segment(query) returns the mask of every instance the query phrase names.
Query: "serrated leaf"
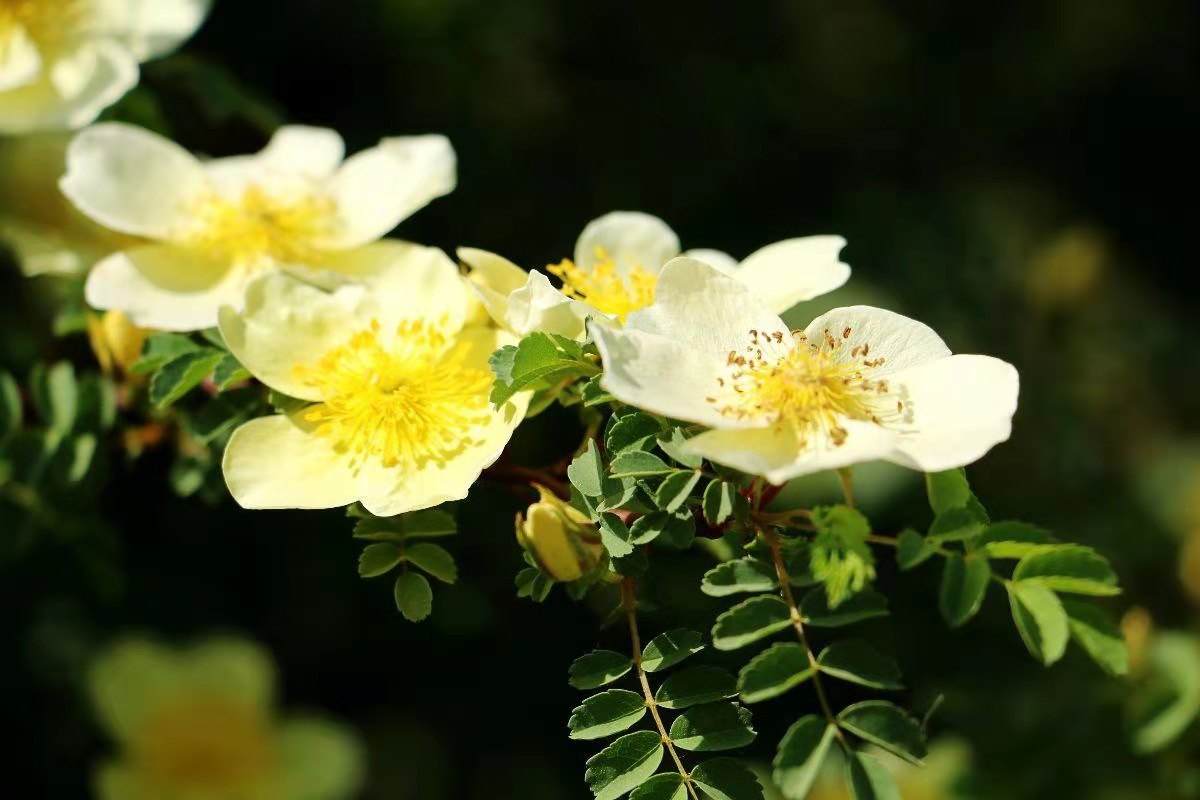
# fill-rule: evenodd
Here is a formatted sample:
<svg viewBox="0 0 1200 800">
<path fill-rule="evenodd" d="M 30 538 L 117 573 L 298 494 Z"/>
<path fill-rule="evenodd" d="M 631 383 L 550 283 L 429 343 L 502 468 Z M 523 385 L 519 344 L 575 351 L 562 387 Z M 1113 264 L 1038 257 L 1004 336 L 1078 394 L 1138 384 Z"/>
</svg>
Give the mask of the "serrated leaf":
<svg viewBox="0 0 1200 800">
<path fill-rule="evenodd" d="M 1011 612 L 1018 631 L 1031 654 L 1041 662 L 1048 666 L 1059 660 L 1065 651 L 1069 636 L 1068 618 L 1062 604 L 1054 592 L 1045 586 L 1037 583 L 1011 582 L 1007 586 L 1009 592 Z"/>
<path fill-rule="evenodd" d="M 440 509 L 424 509 L 404 514 L 403 519 L 403 528 L 406 538 L 437 538 L 457 534 L 457 524 L 453 513 Z"/>
<path fill-rule="evenodd" d="M 925 562 L 936 553 L 935 547 L 928 543 L 922 535 L 910 529 L 902 532 L 898 537 L 896 553 L 897 565 L 901 571 L 907 571 L 915 568 Z"/>
<path fill-rule="evenodd" d="M 714 480 L 707 485 L 702 498 L 702 508 L 705 519 L 711 526 L 719 526 L 733 515 L 738 490 L 731 484 L 724 481 Z"/>
<path fill-rule="evenodd" d="M 694 654 L 704 649 L 703 638 L 700 633 L 689 629 L 680 628 L 662 633 L 655 637 L 644 647 L 642 659 L 643 669 L 647 672 L 654 672 L 667 669 Z"/>
<path fill-rule="evenodd" d="M 691 772 L 692 781 L 697 785 L 713 800 L 763 800 L 763 789 L 752 771 L 738 760 L 722 757 L 703 762 Z"/>
<path fill-rule="evenodd" d="M 168 407 L 197 386 L 212 373 L 215 367 L 225 355 L 209 348 L 182 354 L 163 365 L 151 378 L 149 390 L 150 399 L 159 409 Z"/>
<path fill-rule="evenodd" d="M 653 775 L 663 758 L 663 745 L 659 733 L 650 731 L 639 731 L 622 736 L 588 761 L 585 779 L 596 800 L 615 800 L 639 786 Z"/>
<path fill-rule="evenodd" d="M 1128 650 L 1121 631 L 1102 610 L 1090 604 L 1077 601 L 1063 600 L 1063 605 L 1068 617 L 1068 623 L 1071 636 L 1104 671 L 1114 676 L 1122 676 L 1127 674 L 1129 670 Z"/>
<path fill-rule="evenodd" d="M 747 599 L 718 616 L 712 631 L 713 646 L 720 650 L 733 650 L 772 635 L 791 626 L 792 622 L 787 604 L 779 597 L 765 595 Z"/>
<path fill-rule="evenodd" d="M 358 562 L 358 574 L 364 578 L 380 576 L 388 572 L 399 564 L 404 559 L 399 547 L 390 543 L 375 543 L 366 546 L 360 555 Z"/>
<path fill-rule="evenodd" d="M 821 672 L 844 680 L 877 689 L 894 690 L 902 689 L 901 672 L 894 659 L 881 653 L 869 644 L 861 640 L 849 639 L 835 642 L 824 649 L 818 657 L 818 664 Z"/>
<path fill-rule="evenodd" d="M 611 650 L 596 650 L 577 659 L 570 665 L 568 682 L 572 687 L 583 690 L 597 688 L 622 677 L 632 669 L 632 658 Z"/>
<path fill-rule="evenodd" d="M 750 744 L 757 735 L 751 725 L 752 716 L 749 710 L 734 703 L 721 702 L 695 706 L 685 711 L 672 722 L 669 734 L 676 746 L 691 751 L 717 751 L 737 748 Z"/>
<path fill-rule="evenodd" d="M 953 541 L 964 541 L 972 539 L 983 533 L 989 521 L 971 506 L 959 508 L 952 508 L 938 514 L 929 529 L 928 540 L 933 543 L 943 543 Z"/>
<path fill-rule="evenodd" d="M 677 772 L 656 774 L 631 793 L 630 800 L 686 800 L 687 792 L 682 776 Z"/>
<path fill-rule="evenodd" d="M 976 548 L 982 549 L 989 558 L 1000 559 L 1020 559 L 1039 545 L 1053 543 L 1053 538 L 1047 531 L 1026 523 L 1014 521 L 1003 521 L 991 524 L 975 542 Z"/>
<path fill-rule="evenodd" d="M 489 398 L 494 405 L 499 406 L 506 402 L 519 392 L 573 376 L 594 376 L 599 370 L 594 365 L 582 360 L 582 351 L 578 344 L 564 337 L 540 332 L 536 332 L 524 337 L 512 351 L 502 347 L 489 361 L 497 378 Z"/>
<path fill-rule="evenodd" d="M 774 566 L 753 558 L 746 557 L 725 562 L 709 570 L 702 579 L 701 591 L 710 596 L 718 597 L 741 593 L 771 591 L 778 586 Z"/>
<path fill-rule="evenodd" d="M 648 438 L 653 445 L 654 437 L 662 431 L 662 426 L 658 420 L 647 414 L 640 412 L 636 412 L 624 416 L 617 420 L 608 431 L 605 442 L 607 451 L 610 455 L 615 456 L 627 448 L 637 446 L 641 450 L 649 449 L 645 444 Z"/>
<path fill-rule="evenodd" d="M 964 555 L 953 553 L 946 557 L 941 581 L 939 597 L 939 610 L 949 626 L 955 628 L 962 626 L 977 614 L 983 603 L 991 576 L 991 569 L 986 558 L 978 554 Z"/>
<path fill-rule="evenodd" d="M 412 622 L 419 622 L 428 617 L 432 609 L 432 590 L 428 581 L 424 576 L 416 572 L 409 571 L 401 573 L 397 578 L 394 587 L 394 597 L 397 608 L 404 617 Z"/>
<path fill-rule="evenodd" d="M 617 515 L 610 513 L 603 513 L 599 515 L 598 524 L 602 544 L 610 556 L 615 559 L 630 555 L 634 550 L 633 538 L 630 530 Z"/>
<path fill-rule="evenodd" d="M 873 618 L 882 617 L 888 614 L 886 597 L 869 589 L 852 596 L 838 605 L 836 609 L 830 609 L 824 588 L 817 587 L 805 595 L 800 605 L 800 611 L 804 624 L 816 627 L 840 627 Z"/>
<path fill-rule="evenodd" d="M 853 800 L 901 800 L 901 795 L 893 777 L 879 761 L 869 753 L 859 751 L 852 754 L 846 761 L 846 778 Z"/>
<path fill-rule="evenodd" d="M 735 677 L 725 669 L 703 665 L 686 668 L 672 674 L 662 683 L 655 695 L 656 703 L 665 708 L 677 710 L 730 698 L 737 694 Z"/>
<path fill-rule="evenodd" d="M 658 436 L 658 445 L 663 452 L 676 462 L 688 468 L 697 469 L 703 464 L 702 456 L 687 452 L 683 445 L 688 441 L 688 437 L 678 428 L 671 428 L 668 436 Z"/>
<path fill-rule="evenodd" d="M 797 643 L 777 643 L 758 655 L 743 667 L 739 675 L 737 687 L 742 700 L 747 703 L 754 703 L 776 697 L 799 685 L 812 676 L 813 672 L 806 648 Z"/>
<path fill-rule="evenodd" d="M 790 727 L 779 744 L 774 761 L 772 779 L 786 800 L 805 800 L 818 776 L 837 733 L 837 728 L 816 715 L 810 715 L 802 718 Z"/>
<path fill-rule="evenodd" d="M 622 689 L 611 689 L 585 699 L 579 706 L 574 709 L 568 723 L 570 738 L 580 740 L 603 738 L 627 729 L 643 717 L 646 712 L 646 703 L 643 696 L 634 692 Z"/>
<path fill-rule="evenodd" d="M 1106 559 L 1090 548 L 1078 545 L 1045 545 L 1028 553 L 1018 562 L 1013 574 L 1013 580 L 1025 583 L 1038 583 L 1053 591 L 1096 596 L 1112 596 L 1120 593 L 1116 575 Z"/>
<path fill-rule="evenodd" d="M 655 494 L 655 502 L 665 511 L 674 512 L 685 503 L 701 477 L 701 473 L 697 471 L 682 471 L 674 472 L 667 476 L 659 486 Z"/>
<path fill-rule="evenodd" d="M 616 455 L 612 460 L 610 468 L 610 476 L 616 479 L 634 477 L 649 477 L 671 473 L 675 470 L 652 453 L 639 450 L 627 450 Z"/>
<path fill-rule="evenodd" d="M 213 379 L 218 391 L 224 391 L 250 378 L 252 374 L 232 354 L 226 353 L 217 363 L 213 372 Z"/>
<path fill-rule="evenodd" d="M 458 575 L 456 564 L 452 555 L 446 550 L 438 545 L 426 542 L 417 542 L 406 547 L 404 551 L 404 558 L 417 567 L 436 578 L 446 583 L 451 584 L 455 583 Z"/>
<path fill-rule="evenodd" d="M 617 399 L 602 388 L 601 381 L 602 376 L 598 375 L 588 380 L 583 386 L 581 390 L 581 396 L 584 406 L 591 407 L 608 403 L 613 402 Z"/>
<path fill-rule="evenodd" d="M 896 705 L 883 700 L 869 700 L 849 706 L 838 715 L 838 723 L 848 731 L 920 767 L 927 752 L 920 724 Z"/>
</svg>

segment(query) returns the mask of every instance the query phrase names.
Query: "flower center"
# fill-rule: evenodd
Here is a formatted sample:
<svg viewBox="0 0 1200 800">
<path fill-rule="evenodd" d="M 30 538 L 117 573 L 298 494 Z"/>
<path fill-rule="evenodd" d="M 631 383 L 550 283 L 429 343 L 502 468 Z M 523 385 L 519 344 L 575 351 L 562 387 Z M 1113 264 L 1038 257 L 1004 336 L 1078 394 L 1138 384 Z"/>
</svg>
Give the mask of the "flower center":
<svg viewBox="0 0 1200 800">
<path fill-rule="evenodd" d="M 429 461 L 441 462 L 472 443 L 469 432 L 489 420 L 488 394 L 493 380 L 488 372 L 466 366 L 467 346 L 453 343 L 442 331 L 445 320 L 433 325 L 425 320 L 406 320 L 400 323 L 393 337 L 382 337 L 379 324 L 374 320 L 369 329 L 356 334 L 321 357 L 314 365 L 295 368 L 298 378 L 324 395 L 324 402 L 311 407 L 304 418 L 319 425 L 318 434 L 328 436 L 357 456 L 378 458 L 384 466 L 418 467 Z"/>
<path fill-rule="evenodd" d="M 86 26 L 89 14 L 85 0 L 0 0 L 0 63 L 8 58 L 12 35 L 21 29 L 34 42 L 44 57 L 51 56 L 69 39 Z"/>
<path fill-rule="evenodd" d="M 227 790 L 263 779 L 273 766 L 275 754 L 271 745 L 270 725 L 263 712 L 254 706 L 217 696 L 179 698 L 148 718 L 133 744 L 133 758 L 153 783 L 162 786 Z"/>
<path fill-rule="evenodd" d="M 329 238 L 336 230 L 336 205 L 331 199 L 312 192 L 272 193 L 253 185 L 246 188 L 239 197 L 231 199 L 212 193 L 199 198 L 190 209 L 192 223 L 182 236 L 186 243 L 217 258 L 238 264 L 253 265 L 264 260 L 280 263 L 310 263 L 319 256 Z"/>
<path fill-rule="evenodd" d="M 653 304 L 657 275 L 636 264 L 624 273 L 618 271 L 616 263 L 602 247 L 596 249 L 597 263 L 589 270 L 582 269 L 569 259 L 547 267 L 549 272 L 563 281 L 563 294 L 587 303 L 603 313 L 614 315 L 623 323 L 630 312 Z"/>
<path fill-rule="evenodd" d="M 824 332 L 819 342 L 811 342 L 802 331 L 792 331 L 792 346 L 787 348 L 784 332 L 749 331 L 749 343 L 742 353 L 730 351 L 727 359 L 728 377 L 719 378 L 720 396 L 705 398 L 724 415 L 738 419 L 766 419 L 794 431 L 803 445 L 824 438 L 837 447 L 846 441 L 849 433 L 843 425 L 844 420 L 866 421 L 881 425 L 898 420 L 904 415 L 906 404 L 892 391 L 887 381 L 870 377 L 871 370 L 884 364 L 884 358 L 869 359 L 870 344 L 858 344 L 845 353 L 852 329 L 846 328 L 839 337 L 828 331 Z"/>
</svg>

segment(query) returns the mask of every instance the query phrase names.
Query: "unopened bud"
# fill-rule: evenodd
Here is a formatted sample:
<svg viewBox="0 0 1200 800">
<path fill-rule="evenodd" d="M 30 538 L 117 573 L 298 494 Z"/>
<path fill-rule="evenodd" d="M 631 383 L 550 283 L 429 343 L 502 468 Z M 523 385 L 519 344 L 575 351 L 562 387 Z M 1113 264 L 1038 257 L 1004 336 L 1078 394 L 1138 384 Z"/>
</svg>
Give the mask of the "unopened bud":
<svg viewBox="0 0 1200 800">
<path fill-rule="evenodd" d="M 516 533 L 518 541 L 534 559 L 540 569 L 555 580 L 564 582 L 577 580 L 592 570 L 604 554 L 597 528 L 586 516 L 559 498 L 545 487 L 534 484 L 542 498 L 529 507 L 525 515 L 517 514 Z"/>
</svg>

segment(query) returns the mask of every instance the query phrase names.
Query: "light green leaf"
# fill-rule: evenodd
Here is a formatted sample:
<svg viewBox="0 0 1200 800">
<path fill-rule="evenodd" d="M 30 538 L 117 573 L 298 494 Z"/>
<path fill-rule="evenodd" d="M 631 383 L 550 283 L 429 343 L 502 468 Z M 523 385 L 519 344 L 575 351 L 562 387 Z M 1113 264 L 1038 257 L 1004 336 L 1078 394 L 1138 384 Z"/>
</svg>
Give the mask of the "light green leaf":
<svg viewBox="0 0 1200 800">
<path fill-rule="evenodd" d="M 725 562 L 709 570 L 702 579 L 701 589 L 704 594 L 716 597 L 742 593 L 770 591 L 778 586 L 774 566 L 750 557 L 746 557 Z"/>
<path fill-rule="evenodd" d="M 738 748 L 750 744 L 757 735 L 751 725 L 751 712 L 735 703 L 720 702 L 696 706 L 684 711 L 672 724 L 669 733 L 670 737 L 678 747 L 693 751 L 714 751 Z"/>
<path fill-rule="evenodd" d="M 909 529 L 902 532 L 898 537 L 896 553 L 897 564 L 901 571 L 907 571 L 913 569 L 926 561 L 936 553 L 935 548 L 925 540 L 923 536 L 913 530 Z"/>
<path fill-rule="evenodd" d="M 390 543 L 375 543 L 366 546 L 360 555 L 358 563 L 358 572 L 361 578 L 374 577 L 385 574 L 395 567 L 404 559 L 399 547 Z"/>
<path fill-rule="evenodd" d="M 606 436 L 606 449 L 609 454 L 615 456 L 627 448 L 634 447 L 643 450 L 648 449 L 645 442 L 648 438 L 652 444 L 656 435 L 662 431 L 662 425 L 658 420 L 647 414 L 640 412 L 624 415 L 613 423 Z"/>
<path fill-rule="evenodd" d="M 425 542 L 419 542 L 406 546 L 403 557 L 412 564 L 445 583 L 452 584 L 456 582 L 458 574 L 456 565 L 452 555 L 439 545 Z"/>
<path fill-rule="evenodd" d="M 786 800 L 805 800 L 821 770 L 837 732 L 837 728 L 816 715 L 810 715 L 802 718 L 790 727 L 780 743 L 774 761 L 772 779 Z"/>
<path fill-rule="evenodd" d="M 604 472 L 602 463 L 594 440 L 589 440 L 586 449 L 572 461 L 567 470 L 568 479 L 577 490 L 586 497 L 595 498 L 603 495 Z"/>
<path fill-rule="evenodd" d="M 1047 531 L 1026 523 L 1014 521 L 1003 521 L 991 524 L 976 541 L 975 546 L 982 549 L 989 558 L 1002 559 L 1020 559 L 1040 545 L 1052 543 L 1054 539 Z"/>
<path fill-rule="evenodd" d="M 798 643 L 777 643 L 758 655 L 743 667 L 739 675 L 737 687 L 743 701 L 747 703 L 753 703 L 777 697 L 807 680 L 814 673 L 806 649 Z"/>
<path fill-rule="evenodd" d="M 957 468 L 941 472 L 926 473 L 925 478 L 928 497 L 930 505 L 935 514 L 940 514 L 951 509 L 965 507 L 973 496 L 963 468 Z"/>
<path fill-rule="evenodd" d="M 819 669 L 823 673 L 852 682 L 877 689 L 898 690 L 903 688 L 900 670 L 894 659 L 877 651 L 874 647 L 861 640 L 849 639 L 835 642 L 824 649 L 818 658 Z"/>
<path fill-rule="evenodd" d="M 685 502 L 701 477 L 701 472 L 697 471 L 677 471 L 667 476 L 659 486 L 654 497 L 656 502 L 664 511 L 673 512 L 680 508 Z"/>
<path fill-rule="evenodd" d="M 733 650 L 767 637 L 792 625 L 787 604 L 778 596 L 764 595 L 745 600 L 718 616 L 712 631 L 713 645 L 720 650 Z"/>
<path fill-rule="evenodd" d="M 202 347 L 183 334 L 164 332 L 157 332 L 150 335 L 147 339 L 142 352 L 141 358 L 131 366 L 130 371 L 135 374 L 146 374 L 156 371 L 168 362 L 181 355 L 192 352 L 200 351 Z"/>
<path fill-rule="evenodd" d="M 1106 559 L 1090 548 L 1078 545 L 1045 545 L 1026 554 L 1017 565 L 1013 574 L 1013 580 L 1025 583 L 1037 583 L 1055 591 L 1096 596 L 1112 596 L 1120 593 L 1116 575 Z"/>
<path fill-rule="evenodd" d="M 612 558 L 620 558 L 630 555 L 634 550 L 633 537 L 629 529 L 617 515 L 610 513 L 601 513 L 598 522 L 602 545 Z"/>
<path fill-rule="evenodd" d="M 652 777 L 631 793 L 630 800 L 686 800 L 687 792 L 682 776 L 677 772 L 671 773 L 662 773 Z"/>
<path fill-rule="evenodd" d="M 663 758 L 663 747 L 660 734 L 650 731 L 639 731 L 622 736 L 588 761 L 585 780 L 597 800 L 615 800 L 639 786 L 654 774 Z"/>
<path fill-rule="evenodd" d="M 890 702 L 879 700 L 871 700 L 855 704 L 843 710 L 838 716 L 839 724 L 848 731 L 920 767 L 927 752 L 920 724 L 901 709 Z"/>
<path fill-rule="evenodd" d="M 818 587 L 808 593 L 800 603 L 800 613 L 805 624 L 816 627 L 840 627 L 856 623 L 868 619 L 887 616 L 887 598 L 876 592 L 868 590 L 852 596 L 833 609 L 829 607 L 825 589 Z"/>
<path fill-rule="evenodd" d="M 209 348 L 182 354 L 163 365 L 151 378 L 149 390 L 150 399 L 160 409 L 171 405 L 201 383 L 214 369 L 224 356 L 221 352 Z"/>
<path fill-rule="evenodd" d="M 901 795 L 893 777 L 877 759 L 868 753 L 859 751 L 852 754 L 846 761 L 846 778 L 853 800 L 901 800 Z"/>
<path fill-rule="evenodd" d="M 678 428 L 671 428 L 668 436 L 658 436 L 658 444 L 661 450 L 676 462 L 686 467 L 697 469 L 703 464 L 703 457 L 685 451 L 683 445 L 688 441 L 688 437 Z"/>
<path fill-rule="evenodd" d="M 952 508 L 938 514 L 931 526 L 928 533 L 929 541 L 935 543 L 970 540 L 983 533 L 988 524 L 987 517 L 974 508 L 969 506 L 960 508 Z"/>
<path fill-rule="evenodd" d="M 763 800 L 763 789 L 752 771 L 738 760 L 722 757 L 703 762 L 693 770 L 691 775 L 693 782 L 697 785 L 713 800 Z"/>
<path fill-rule="evenodd" d="M 584 360 L 582 351 L 579 345 L 567 338 L 546 333 L 536 332 L 524 337 L 518 345 L 501 348 L 489 360 L 497 379 L 491 392 L 490 401 L 498 407 L 521 391 L 563 380 L 572 376 L 589 377 L 596 375 L 600 371 L 595 365 Z"/>
<path fill-rule="evenodd" d="M 643 696 L 634 692 L 622 689 L 610 689 L 585 699 L 579 706 L 574 709 L 568 723 L 571 739 L 582 740 L 603 738 L 627 729 L 643 717 L 646 712 L 646 704 Z"/>
<path fill-rule="evenodd" d="M 596 688 L 618 679 L 628 673 L 632 668 L 632 661 L 630 657 L 610 650 L 596 650 L 576 659 L 569 668 L 569 684 L 574 688 L 584 690 Z"/>
<path fill-rule="evenodd" d="M 656 703 L 665 708 L 677 710 L 730 698 L 737 694 L 736 678 L 726 670 L 718 667 L 702 665 L 683 669 L 670 675 L 661 685 L 655 695 Z"/>
<path fill-rule="evenodd" d="M 1150 645 L 1148 653 L 1149 678 L 1147 684 L 1138 697 L 1133 716 L 1133 746 L 1136 752 L 1145 754 L 1159 751 L 1179 738 L 1195 721 L 1200 711 L 1200 643 L 1191 635 L 1167 632 L 1157 635 Z"/>
<path fill-rule="evenodd" d="M 737 490 L 731 483 L 715 480 L 708 484 L 704 492 L 702 500 L 702 508 L 704 516 L 708 523 L 713 526 L 719 526 L 734 514 Z"/>
<path fill-rule="evenodd" d="M 59 439 L 67 434 L 75 424 L 78 407 L 78 390 L 74 368 L 71 363 L 63 361 L 46 368 L 39 364 L 33 372 L 30 382 L 31 398 L 38 412 L 52 437 Z"/>
<path fill-rule="evenodd" d="M 0 372 L 0 444 L 20 428 L 23 417 L 22 401 L 20 391 L 16 382 L 8 372 Z"/>
<path fill-rule="evenodd" d="M 606 404 L 615 401 L 615 397 L 604 390 L 601 384 L 601 376 L 597 375 L 589 379 L 583 386 L 581 393 L 581 397 L 583 401 L 583 405 L 589 407 Z"/>
<path fill-rule="evenodd" d="M 627 450 L 616 455 L 611 462 L 610 474 L 612 478 L 647 477 L 671 473 L 675 470 L 653 454 L 638 450 Z"/>
<path fill-rule="evenodd" d="M 1014 582 L 1007 584 L 1012 615 L 1017 628 L 1030 653 L 1045 665 L 1049 666 L 1059 660 L 1065 651 L 1069 636 L 1069 625 L 1066 613 L 1059 599 L 1052 590 L 1038 583 Z"/>
<path fill-rule="evenodd" d="M 680 628 L 660 634 L 652 639 L 643 649 L 642 665 L 645 672 L 654 672 L 667 669 L 704 649 L 703 638 L 699 632 Z"/>
<path fill-rule="evenodd" d="M 1078 643 L 1100 667 L 1110 674 L 1116 676 L 1126 675 L 1129 670 L 1129 661 L 1128 650 L 1121 631 L 1102 610 L 1090 604 L 1071 600 L 1062 600 L 1063 605 L 1068 617 L 1068 623 L 1072 639 Z"/>
<path fill-rule="evenodd" d="M 957 553 L 953 553 L 946 557 L 941 582 L 939 601 L 940 612 L 950 627 L 955 628 L 960 627 L 977 614 L 983 603 L 991 576 L 991 569 L 986 557 L 974 553 L 964 556 Z"/>
<path fill-rule="evenodd" d="M 409 571 L 402 573 L 397 577 L 394 588 L 394 597 L 398 609 L 405 618 L 412 622 L 419 622 L 428 617 L 432 609 L 432 590 L 428 581 L 424 576 L 416 572 Z"/>
</svg>

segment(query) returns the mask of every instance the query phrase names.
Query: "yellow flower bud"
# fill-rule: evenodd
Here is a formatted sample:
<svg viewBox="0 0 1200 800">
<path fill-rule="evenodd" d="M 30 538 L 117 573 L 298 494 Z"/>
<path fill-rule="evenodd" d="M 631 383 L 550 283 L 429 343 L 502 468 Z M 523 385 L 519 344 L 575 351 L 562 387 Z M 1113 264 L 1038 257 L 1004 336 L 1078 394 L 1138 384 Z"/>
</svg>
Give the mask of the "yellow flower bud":
<svg viewBox="0 0 1200 800">
<path fill-rule="evenodd" d="M 133 324 L 126 315 L 119 311 L 108 311 L 101 315 L 89 314 L 87 320 L 87 327 L 90 344 L 103 371 L 109 373 L 115 370 L 124 373 L 140 358 L 143 347 L 149 332 Z"/>
<path fill-rule="evenodd" d="M 518 541 L 531 555 L 542 570 L 555 580 L 564 582 L 578 580 L 595 567 L 603 553 L 598 531 L 585 515 L 569 505 L 543 486 L 534 484 L 540 495 L 540 500 L 529 507 L 525 515 L 517 514 L 516 533 Z"/>
</svg>

